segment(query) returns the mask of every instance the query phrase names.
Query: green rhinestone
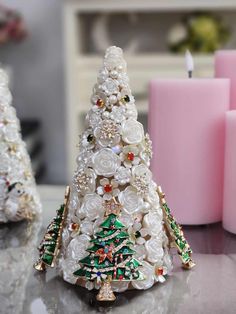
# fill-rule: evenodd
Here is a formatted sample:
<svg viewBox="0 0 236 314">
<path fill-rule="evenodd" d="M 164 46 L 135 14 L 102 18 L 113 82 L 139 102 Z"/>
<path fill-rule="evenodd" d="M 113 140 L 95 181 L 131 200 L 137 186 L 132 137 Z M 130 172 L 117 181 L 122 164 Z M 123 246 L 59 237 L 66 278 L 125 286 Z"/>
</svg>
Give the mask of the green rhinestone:
<svg viewBox="0 0 236 314">
<path fill-rule="evenodd" d="M 63 205 L 61 205 L 59 209 L 57 211 L 58 214 L 61 215 L 63 214 L 65 206 Z"/>
<path fill-rule="evenodd" d="M 62 220 L 62 218 L 61 217 L 57 217 L 53 219 L 53 222 L 56 224 L 60 225 L 60 224 Z"/>
<path fill-rule="evenodd" d="M 176 223 L 177 222 L 173 221 L 171 223 L 171 228 L 174 230 L 178 228 Z"/>
<path fill-rule="evenodd" d="M 176 228 L 174 231 L 175 238 L 176 237 L 178 238 L 182 236 L 181 235 L 180 229 Z"/>
<path fill-rule="evenodd" d="M 177 239 L 176 242 L 180 249 L 183 250 L 184 249 L 186 245 L 186 241 L 179 239 Z"/>
<path fill-rule="evenodd" d="M 185 263 L 187 263 L 190 259 L 190 257 L 189 252 L 183 252 L 181 255 L 184 262 Z"/>
<path fill-rule="evenodd" d="M 65 207 L 65 205 L 61 205 L 61 207 L 57 210 L 58 214 L 63 214 Z"/>
<path fill-rule="evenodd" d="M 53 260 L 53 255 L 50 255 L 46 253 L 45 252 L 42 256 L 42 258 L 41 258 L 43 262 L 44 262 L 49 265 L 51 265 Z"/>
<path fill-rule="evenodd" d="M 170 210 L 167 204 L 164 204 L 163 206 L 165 210 L 166 213 L 169 214 L 170 214 Z"/>
<path fill-rule="evenodd" d="M 50 230 L 54 232 L 58 232 L 58 231 L 60 228 L 60 226 L 56 224 L 53 224 L 50 228 Z"/>
<path fill-rule="evenodd" d="M 52 234 L 51 232 L 50 234 L 52 238 L 53 239 L 57 240 L 58 236 L 58 234 L 53 231 L 52 230 Z M 54 233 L 53 234 L 53 232 L 54 232 Z"/>
<path fill-rule="evenodd" d="M 48 251 L 53 253 L 55 250 L 56 244 L 52 244 L 44 246 L 44 249 Z"/>
</svg>

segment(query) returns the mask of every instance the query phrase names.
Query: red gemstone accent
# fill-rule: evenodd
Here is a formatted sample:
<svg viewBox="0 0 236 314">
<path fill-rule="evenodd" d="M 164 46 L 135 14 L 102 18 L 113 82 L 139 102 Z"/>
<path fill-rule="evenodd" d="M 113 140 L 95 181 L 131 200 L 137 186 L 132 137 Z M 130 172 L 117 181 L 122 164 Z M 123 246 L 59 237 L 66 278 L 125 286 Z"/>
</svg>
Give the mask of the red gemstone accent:
<svg viewBox="0 0 236 314">
<path fill-rule="evenodd" d="M 98 99 L 96 103 L 97 106 L 99 107 L 103 107 L 104 105 L 104 101 L 102 99 Z"/>
<path fill-rule="evenodd" d="M 127 154 L 127 159 L 131 161 L 135 160 L 134 159 L 134 153 L 130 152 Z"/>
<path fill-rule="evenodd" d="M 123 275 L 120 275 L 119 278 L 119 280 L 123 280 L 124 276 L 123 278 Z"/>
<path fill-rule="evenodd" d="M 104 190 L 106 193 L 110 193 L 112 190 L 112 185 L 108 184 L 104 186 Z"/>
<path fill-rule="evenodd" d="M 72 230 L 76 230 L 78 228 L 78 224 L 74 223 L 71 223 L 71 228 Z"/>
<path fill-rule="evenodd" d="M 161 267 L 159 267 L 156 272 L 157 272 L 157 275 L 163 275 L 163 268 Z"/>
</svg>

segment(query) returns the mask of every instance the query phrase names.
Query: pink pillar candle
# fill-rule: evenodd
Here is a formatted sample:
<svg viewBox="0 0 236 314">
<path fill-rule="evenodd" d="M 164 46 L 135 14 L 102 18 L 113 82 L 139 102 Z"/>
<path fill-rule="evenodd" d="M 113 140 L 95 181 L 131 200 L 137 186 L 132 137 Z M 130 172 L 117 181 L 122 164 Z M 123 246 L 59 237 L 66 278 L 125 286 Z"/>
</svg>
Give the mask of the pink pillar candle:
<svg viewBox="0 0 236 314">
<path fill-rule="evenodd" d="M 161 185 L 167 196 L 168 201 L 178 221 L 183 224 L 203 224 L 216 222 L 222 220 L 223 192 L 223 184 L 225 113 L 229 108 L 229 79 L 188 79 L 164 80 L 158 79 L 151 82 L 150 87 L 149 119 L 148 123 L 149 133 L 153 142 L 153 155 L 151 167 L 157 182 Z"/>
<path fill-rule="evenodd" d="M 224 186 L 224 196 L 223 217 L 223 227 L 227 230 L 231 232 L 236 234 L 236 110 L 226 112 L 226 124 L 225 157 L 225 163 Z"/>
<path fill-rule="evenodd" d="M 215 52 L 215 77 L 220 78 L 229 78 L 231 82 L 230 93 L 230 109 L 236 109 L 236 50 L 228 50 L 222 51 L 224 50 L 220 51 Z"/>
</svg>

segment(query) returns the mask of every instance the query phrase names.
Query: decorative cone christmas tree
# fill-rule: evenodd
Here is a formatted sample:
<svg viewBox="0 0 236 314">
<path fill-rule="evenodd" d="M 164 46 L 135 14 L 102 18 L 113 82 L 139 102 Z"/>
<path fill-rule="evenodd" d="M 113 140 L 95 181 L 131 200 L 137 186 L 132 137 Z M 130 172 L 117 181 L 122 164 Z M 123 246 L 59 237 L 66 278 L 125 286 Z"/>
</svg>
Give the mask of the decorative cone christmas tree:
<svg viewBox="0 0 236 314">
<path fill-rule="evenodd" d="M 5 72 L 0 69 L 0 223 L 4 223 L 10 221 L 17 221 L 25 219 L 31 219 L 33 215 L 41 211 L 41 207 L 38 195 L 36 191 L 35 182 L 32 173 L 30 161 L 25 145 L 21 138 L 19 122 L 16 116 L 15 110 L 11 105 L 12 97 L 8 88 L 8 78 Z"/>
<path fill-rule="evenodd" d="M 148 134 L 144 135 L 143 125 L 137 121 L 137 112 L 134 99 L 131 93 L 122 50 L 117 47 L 109 47 L 106 52 L 102 68 L 99 73 L 97 83 L 94 87 L 91 100 L 92 106 L 86 117 L 86 128 L 81 137 L 79 154 L 77 158 L 78 167 L 74 175 L 69 198 L 67 214 L 64 221 L 62 235 L 59 240 L 61 248 L 58 260 L 58 268 L 65 281 L 84 286 L 88 289 L 100 289 L 96 299 L 102 301 L 115 299 L 113 292 L 120 292 L 130 288 L 141 289 L 148 289 L 156 282 L 163 282 L 173 267 L 169 247 L 174 245 L 177 249 L 184 267 L 189 269 L 194 266 L 191 256 L 191 250 L 180 227 L 171 214 L 161 190 L 152 179 L 152 174 L 149 169 L 152 147 Z M 41 262 L 42 270 L 46 264 L 40 259 L 37 264 Z"/>
</svg>

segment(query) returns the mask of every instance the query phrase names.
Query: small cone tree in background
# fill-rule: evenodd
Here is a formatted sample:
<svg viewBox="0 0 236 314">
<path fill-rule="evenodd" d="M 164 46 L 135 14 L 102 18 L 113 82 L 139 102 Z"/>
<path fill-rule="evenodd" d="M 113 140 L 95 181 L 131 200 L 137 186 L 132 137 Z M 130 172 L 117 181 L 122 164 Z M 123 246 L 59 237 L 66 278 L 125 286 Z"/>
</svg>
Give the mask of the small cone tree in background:
<svg viewBox="0 0 236 314">
<path fill-rule="evenodd" d="M 170 212 L 166 213 L 166 205 L 161 190 L 157 190 L 157 185 L 152 179 L 152 174 L 149 168 L 152 148 L 149 136 L 144 134 L 143 125 L 137 121 L 137 111 L 134 98 L 131 93 L 122 50 L 116 46 L 108 48 L 91 97 L 92 107 L 86 117 L 86 128 L 80 139 L 80 150 L 77 159 L 78 167 L 74 174 L 68 206 L 68 214 L 65 221 L 61 239 L 61 251 L 58 263 L 59 272 L 66 281 L 84 286 L 88 289 L 100 289 L 97 300 L 114 300 L 113 291 L 120 292 L 130 288 L 141 289 L 148 289 L 156 282 L 164 282 L 167 274 L 172 270 L 172 262 L 169 248 L 172 243 L 179 243 L 176 237 L 179 233 L 184 241 L 182 232 L 171 233 L 172 225 L 180 230 L 180 226 L 172 223 Z M 183 249 L 187 250 L 191 260 L 191 250 L 187 246 Z M 177 246 L 179 253 L 183 250 Z"/>
<path fill-rule="evenodd" d="M 5 72 L 0 68 L 0 223 L 5 223 L 9 221 L 17 221 L 25 219 L 31 219 L 34 214 L 40 212 L 41 207 L 35 184 L 34 178 L 32 173 L 30 160 L 24 143 L 21 138 L 19 121 L 17 118 L 15 110 L 11 105 L 12 97 L 8 88 L 8 78 Z"/>
</svg>

